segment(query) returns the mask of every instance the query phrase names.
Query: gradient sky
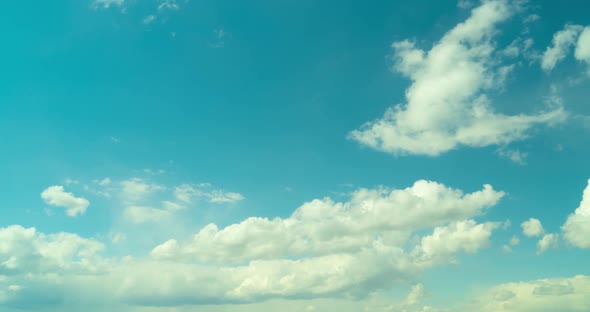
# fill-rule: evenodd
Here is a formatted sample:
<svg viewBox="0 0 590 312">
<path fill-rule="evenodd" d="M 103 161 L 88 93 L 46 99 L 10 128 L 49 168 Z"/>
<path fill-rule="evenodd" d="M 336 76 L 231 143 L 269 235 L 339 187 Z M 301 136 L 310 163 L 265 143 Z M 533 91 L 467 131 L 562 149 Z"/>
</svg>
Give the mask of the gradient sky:
<svg viewBox="0 0 590 312">
<path fill-rule="evenodd" d="M 71 0 L 41 1 L 23 0 L 4 3 L 0 27 L 4 30 L 0 61 L 0 189 L 0 310 L 161 312 L 334 311 L 590 311 L 590 102 L 590 19 L 587 1 L 498 0 L 468 1 L 323 1 Z"/>
</svg>

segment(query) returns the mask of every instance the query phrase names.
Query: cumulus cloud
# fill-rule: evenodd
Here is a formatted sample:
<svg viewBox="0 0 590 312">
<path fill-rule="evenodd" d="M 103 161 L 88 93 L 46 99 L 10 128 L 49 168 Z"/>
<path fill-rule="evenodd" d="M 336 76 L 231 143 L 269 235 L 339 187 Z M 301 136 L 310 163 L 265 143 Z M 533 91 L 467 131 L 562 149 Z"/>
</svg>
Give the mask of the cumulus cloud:
<svg viewBox="0 0 590 312">
<path fill-rule="evenodd" d="M 575 58 L 580 61 L 584 61 L 586 64 L 590 65 L 590 26 L 586 26 L 588 27 L 585 27 L 578 39 L 575 51 Z"/>
<path fill-rule="evenodd" d="M 530 218 L 529 220 L 523 222 L 521 225 L 523 232 L 524 235 L 528 237 L 536 237 L 541 236 L 544 232 L 543 226 L 539 220 L 534 218 Z"/>
<path fill-rule="evenodd" d="M 566 221 L 562 227 L 563 235 L 564 239 L 574 246 L 585 249 L 590 248 L 590 180 L 588 180 L 588 184 L 583 193 L 582 199 L 578 208 L 573 213 L 569 215 Z"/>
<path fill-rule="evenodd" d="M 509 116 L 495 112 L 490 100 L 486 92 L 501 87 L 513 66 L 499 64 L 493 37 L 498 33 L 497 26 L 508 19 L 516 9 L 510 2 L 502 0 L 486 1 L 472 11 L 471 17 L 448 32 L 428 51 L 418 48 L 415 43 L 407 40 L 393 43 L 395 65 L 394 69 L 411 80 L 412 84 L 406 91 L 406 104 L 393 107 L 387 110 L 382 118 L 366 123 L 359 129 L 351 132 L 349 136 L 360 143 L 378 150 L 394 154 L 417 154 L 435 156 L 461 146 L 479 147 L 493 145 L 503 145 L 528 137 L 527 131 L 536 124 L 551 124 L 563 121 L 566 115 L 562 107 L 554 107 L 545 112 L 531 115 L 523 114 Z"/>
<path fill-rule="evenodd" d="M 48 235 L 39 232 L 34 228 L 25 228 L 21 226 L 15 225 L 0 229 L 0 276 L 16 276 L 44 272 L 49 273 L 53 271 L 57 273 L 67 270 L 82 270 L 95 271 L 97 263 L 91 263 L 87 261 L 95 258 L 104 248 L 103 244 L 95 240 L 85 239 L 70 233 L 60 233 Z"/>
<path fill-rule="evenodd" d="M 566 57 L 569 52 L 571 48 L 576 42 L 576 40 L 581 31 L 582 31 L 583 27 L 579 25 L 573 25 L 569 24 L 565 25 L 564 29 L 554 34 L 552 44 L 552 46 L 548 47 L 544 53 L 542 59 L 541 66 L 543 70 L 547 71 L 551 71 L 555 67 L 557 63 L 561 61 Z"/>
<path fill-rule="evenodd" d="M 305 203 L 284 219 L 250 218 L 220 229 L 214 224 L 207 225 L 190 239 L 170 240 L 153 248 L 149 256 L 119 258 L 102 256 L 103 244 L 66 233 L 46 235 L 17 226 L 0 230 L 0 278 L 0 304 L 25 305 L 29 302 L 44 302 L 44 307 L 55 310 L 61 304 L 75 300 L 82 305 L 108 300 L 132 307 L 152 307 L 217 304 L 224 303 L 258 303 L 269 300 L 337 298 L 341 300 L 370 298 L 369 294 L 398 285 L 405 286 L 415 283 L 424 271 L 434 266 L 454 263 L 454 256 L 460 252 L 472 253 L 488 246 L 491 233 L 500 223 L 478 223 L 473 220 L 499 201 L 505 195 L 486 184 L 480 190 L 468 193 L 434 182 L 421 180 L 404 189 L 376 188 L 355 190 L 347 202 L 336 202 L 329 198 L 317 199 Z M 128 206 L 123 215 L 133 222 L 147 223 L 169 217 L 169 210 L 140 206 Z M 382 304 L 380 308 L 395 307 L 413 311 L 426 311 L 419 302 L 424 295 L 423 287 L 416 286 L 405 301 L 395 304 Z M 117 233 L 105 238 L 115 243 L 125 240 L 125 234 Z M 417 240 L 410 239 L 412 234 L 422 236 Z M 4 285 L 18 285 L 7 291 Z"/>
<path fill-rule="evenodd" d="M 66 214 L 71 217 L 84 214 L 86 210 L 90 203 L 87 199 L 81 197 L 77 197 L 72 193 L 65 191 L 63 186 L 56 185 L 47 188 L 41 193 L 41 197 L 46 204 L 59 207 L 62 207 L 66 209 Z"/>
<path fill-rule="evenodd" d="M 504 196 L 503 192 L 496 191 L 488 184 L 482 190 L 467 194 L 435 182 L 420 180 L 410 187 L 403 189 L 360 189 L 354 192 L 348 202 L 334 202 L 331 198 L 317 199 L 306 203 L 294 211 L 290 217 L 272 219 L 253 217 L 221 229 L 216 224 L 209 224 L 196 234 L 190 242 L 180 244 L 173 240 L 155 248 L 152 252 L 152 256 L 159 259 L 190 259 L 209 262 L 239 262 L 257 259 L 270 259 L 278 257 L 310 255 L 321 255 L 346 252 L 358 252 L 376 239 L 388 245 L 401 246 L 412 231 L 457 221 L 461 221 L 479 215 L 487 208 L 494 205 Z M 445 229 L 437 229 L 436 236 L 457 234 L 449 238 L 462 240 L 456 243 L 470 251 L 474 249 L 466 246 L 470 237 L 460 235 L 477 234 L 491 230 L 490 224 L 482 227 L 471 222 L 455 224 L 457 228 Z M 444 250 L 437 250 L 430 255 L 437 255 Z M 450 245 L 446 248 L 456 248 Z"/>
<path fill-rule="evenodd" d="M 541 240 L 538 241 L 537 246 L 537 254 L 540 254 L 544 252 L 549 249 L 558 247 L 559 240 L 559 236 L 558 234 L 550 233 L 552 234 L 547 234 L 543 236 Z"/>
</svg>

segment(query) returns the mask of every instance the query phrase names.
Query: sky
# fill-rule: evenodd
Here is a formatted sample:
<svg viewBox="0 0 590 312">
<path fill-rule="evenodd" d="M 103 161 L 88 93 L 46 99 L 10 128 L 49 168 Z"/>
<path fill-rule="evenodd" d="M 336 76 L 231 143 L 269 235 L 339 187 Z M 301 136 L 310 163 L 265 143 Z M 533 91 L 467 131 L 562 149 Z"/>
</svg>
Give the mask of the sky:
<svg viewBox="0 0 590 312">
<path fill-rule="evenodd" d="M 33 311 L 209 312 L 300 311 L 467 312 L 590 311 L 590 104 L 590 21 L 586 1 L 512 0 L 377 1 L 75 0 L 37 1 L 23 0 L 4 3 L 0 27 L 4 28 L 0 64 L 0 312 Z"/>
</svg>

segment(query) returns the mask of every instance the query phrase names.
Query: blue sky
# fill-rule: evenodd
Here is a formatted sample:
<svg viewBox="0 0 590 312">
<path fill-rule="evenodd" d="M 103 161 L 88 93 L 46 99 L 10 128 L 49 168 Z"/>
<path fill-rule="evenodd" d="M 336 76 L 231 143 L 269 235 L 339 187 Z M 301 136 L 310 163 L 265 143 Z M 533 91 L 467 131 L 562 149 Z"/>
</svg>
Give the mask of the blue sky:
<svg viewBox="0 0 590 312">
<path fill-rule="evenodd" d="M 586 264 L 590 259 L 590 162 L 590 107 L 587 100 L 590 83 L 590 22 L 584 1 L 568 1 L 568 6 L 552 1 L 487 0 L 483 1 L 277 1 L 86 0 L 41 2 L 23 1 L 6 3 L 0 25 L 5 31 L 0 60 L 0 130 L 3 134 L 0 162 L 0 311 L 78 311 L 80 307 L 134 312 L 187 311 L 519 311 L 589 311 L 590 275 Z"/>
</svg>

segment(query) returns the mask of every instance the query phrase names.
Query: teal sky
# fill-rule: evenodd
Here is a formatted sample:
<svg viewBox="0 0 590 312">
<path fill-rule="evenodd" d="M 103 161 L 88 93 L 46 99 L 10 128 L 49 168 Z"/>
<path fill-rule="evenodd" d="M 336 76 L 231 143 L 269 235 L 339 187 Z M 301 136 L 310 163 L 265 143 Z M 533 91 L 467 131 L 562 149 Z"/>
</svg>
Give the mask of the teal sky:
<svg viewBox="0 0 590 312">
<path fill-rule="evenodd" d="M 0 311 L 100 311 L 145 312 L 232 311 L 590 311 L 590 161 L 590 18 L 586 1 L 497 0 L 469 1 L 275 1 L 117 0 L 39 1 L 23 0 L 4 3 L 0 27 L 4 29 L 0 61 L 0 267 Z"/>
</svg>

